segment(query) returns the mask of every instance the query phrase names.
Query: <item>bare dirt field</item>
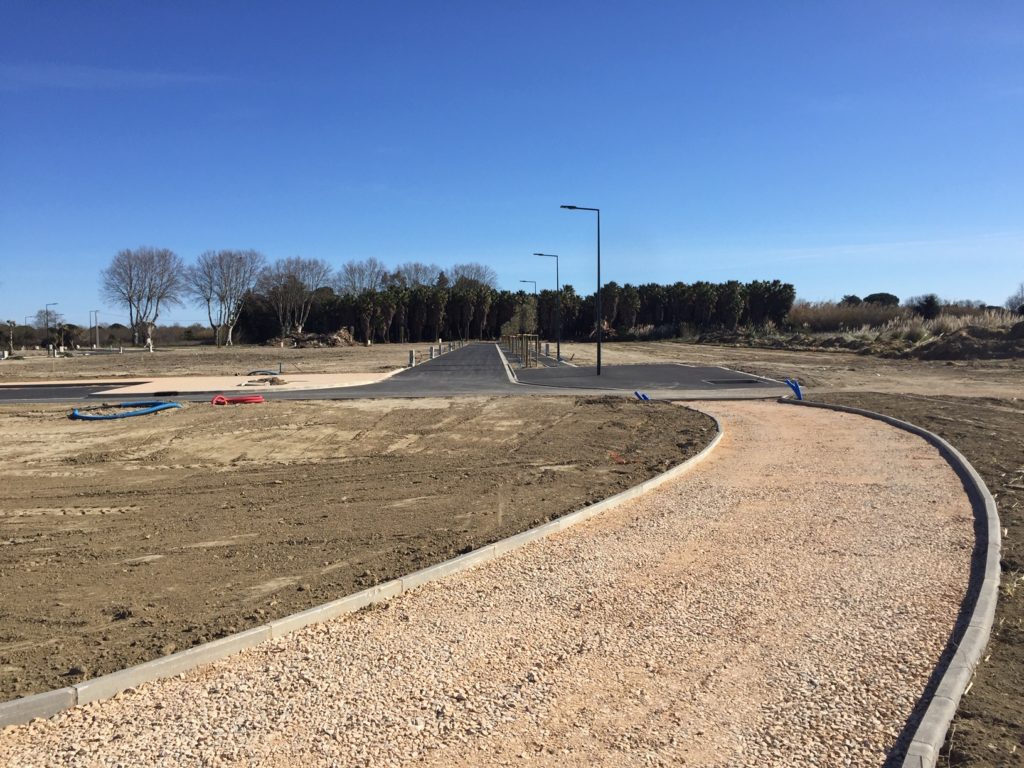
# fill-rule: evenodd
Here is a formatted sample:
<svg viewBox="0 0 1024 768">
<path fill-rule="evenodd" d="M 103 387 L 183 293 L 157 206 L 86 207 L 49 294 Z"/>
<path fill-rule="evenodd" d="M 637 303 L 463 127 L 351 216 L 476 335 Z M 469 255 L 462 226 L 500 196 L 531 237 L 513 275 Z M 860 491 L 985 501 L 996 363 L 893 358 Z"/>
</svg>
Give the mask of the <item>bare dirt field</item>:
<svg viewBox="0 0 1024 768">
<path fill-rule="evenodd" d="M 702 448 L 715 433 L 709 417 L 667 404 L 648 405 L 621 400 L 536 397 L 405 401 L 281 402 L 223 408 L 198 403 L 142 418 L 108 422 L 75 422 L 56 406 L 0 408 L 0 459 L 5 483 L 0 516 L 0 700 L 67 685 L 280 617 L 429 565 L 604 498 L 679 463 Z"/>
<path fill-rule="evenodd" d="M 458 435 L 491 435 L 491 448 L 458 441 L 441 427 L 431 431 L 401 410 L 381 422 L 396 435 L 419 434 L 418 443 L 435 463 L 389 487 L 384 479 L 411 449 L 355 446 L 374 432 L 365 425 L 354 443 L 308 431 L 326 417 L 311 403 L 305 416 L 282 416 L 280 430 L 268 425 L 262 439 L 241 436 L 258 414 L 232 415 L 232 427 L 219 434 L 216 420 L 199 424 L 199 406 L 160 417 L 152 436 L 60 451 L 71 434 L 109 434 L 81 424 L 72 431 L 57 409 L 0 409 L 5 491 L 24 494 L 6 501 L 0 521 L 0 575 L 12 589 L 27 587 L 36 600 L 16 598 L 22 614 L 0 601 L 0 692 L 6 698 L 99 673 L 313 604 L 515 530 L 574 505 L 543 490 L 565 486 L 565 472 L 555 469 L 555 483 L 540 466 L 577 465 L 571 473 L 603 472 L 608 485 L 592 487 L 595 498 L 640 478 L 618 474 L 639 464 L 587 463 L 587 451 L 610 456 L 598 416 L 587 422 L 587 437 L 570 431 L 576 418 L 559 420 L 576 401 L 530 399 L 509 422 L 538 409 L 553 427 L 524 450 L 528 429 L 511 429 L 502 444 L 498 428 L 452 426 Z M 609 342 L 603 347 L 605 364 L 671 361 L 700 365 L 721 365 L 776 379 L 797 376 L 812 398 L 855 405 L 891 414 L 937 432 L 957 446 L 977 468 L 996 497 L 1004 532 L 1003 581 L 991 645 L 954 723 L 948 757 L 949 766 L 1024 766 L 1024 495 L 1024 359 L 936 361 L 885 359 L 843 351 L 793 351 L 666 342 Z M 384 345 L 368 348 L 279 349 L 270 347 L 180 348 L 112 356 L 48 360 L 41 352 L 24 360 L 0 363 L 0 380 L 101 379 L 197 374 L 232 375 L 283 364 L 284 370 L 311 373 L 386 371 L 406 364 L 409 346 Z M 196 588 L 184 584 L 141 601 L 132 598 L 132 578 L 156 585 L 173 560 L 188 561 L 196 572 Z M 21 643 L 19 653 L 30 654 L 28 636 L 49 643 L 37 658 L 50 658 L 48 675 L 32 677 L 6 649 Z M 344 539 L 319 519 L 315 506 L 332 502 L 344 514 L 350 499 L 360 501 L 339 524 L 350 526 Z M 191 595 L 212 622 L 169 623 Z M 595 345 L 566 343 L 562 351 L 577 364 L 594 365 Z M 360 525 L 371 507 L 390 510 L 391 533 Z M 114 537 L 106 555 L 102 539 L 115 529 L 115 520 L 130 523 L 136 539 Z M 84 634 L 102 646 L 90 660 L 70 637 Z M 27 455 L 44 435 L 59 449 L 58 454 Z M 205 435 L 207 454 L 190 458 L 192 435 Z M 74 514 L 10 515 L 12 509 L 74 510 Z M 300 413 L 302 406 L 275 402 L 264 414 Z M 389 405 L 330 404 L 364 415 Z M 531 507 L 515 510 L 503 500 L 515 489 Z M 411 509 L 384 505 L 419 496 L 432 496 Z M 115 651 L 112 630 L 134 633 Z M 460 406 L 431 400 L 425 407 L 444 412 Z M 199 579 L 217 565 L 220 582 Z M 486 471 L 491 483 L 475 484 L 470 477 Z M 436 519 L 437 508 L 463 510 Z M 302 511 L 294 523 L 279 510 Z M 419 515 L 420 504 L 433 504 L 434 513 Z M 165 430 L 174 418 L 189 428 Z M 291 579 L 279 590 L 271 589 L 276 578 Z M 580 484 L 576 489 L 580 503 L 589 497 Z M 182 488 L 195 489 L 184 506 Z M 115 475 L 111 494 L 102 487 Z M 180 518 L 166 514 L 186 507 Z"/>
<path fill-rule="evenodd" d="M 409 350 L 415 350 L 420 360 L 428 354 L 428 344 L 403 345 L 391 344 L 366 347 L 333 347 L 283 348 L 267 346 L 237 346 L 219 349 L 208 346 L 158 348 L 152 353 L 136 349 L 126 349 L 125 354 L 86 354 L 78 351 L 65 358 L 49 358 L 42 350 L 17 353 L 25 358 L 0 362 L 0 382 L 55 380 L 111 380 L 167 376 L 200 375 L 212 376 L 245 375 L 251 371 L 264 369 L 277 370 L 279 362 L 286 373 L 351 373 L 384 372 L 407 366 Z"/>
<path fill-rule="evenodd" d="M 973 537 L 970 505 L 954 472 L 933 448 L 915 436 L 857 416 L 757 401 L 700 403 L 722 421 L 726 435 L 713 453 L 681 477 L 560 533 L 358 613 L 297 631 L 209 665 L 41 721 L 0 731 L 0 765 L 137 766 L 383 767 L 620 766 L 711 768 L 872 768 L 902 764 L 899 734 L 944 645 L 963 596 Z"/>
</svg>

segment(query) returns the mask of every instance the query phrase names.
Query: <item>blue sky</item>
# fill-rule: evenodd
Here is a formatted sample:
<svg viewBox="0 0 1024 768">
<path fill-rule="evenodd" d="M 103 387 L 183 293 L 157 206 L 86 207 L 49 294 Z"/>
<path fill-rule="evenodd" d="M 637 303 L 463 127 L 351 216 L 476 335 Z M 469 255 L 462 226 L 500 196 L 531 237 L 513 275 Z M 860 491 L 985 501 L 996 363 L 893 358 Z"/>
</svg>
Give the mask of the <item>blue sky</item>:
<svg viewBox="0 0 1024 768">
<path fill-rule="evenodd" d="M 494 267 L 503 287 L 518 289 L 525 278 L 553 288 L 553 263 L 529 255 L 536 251 L 561 254 L 562 280 L 587 293 L 595 288 L 593 216 L 558 209 L 564 203 L 602 208 L 603 279 L 626 283 L 775 278 L 795 283 L 799 297 L 816 300 L 881 291 L 1002 302 L 1024 278 L 1024 11 L 1022 3 L 872 2 L 412 2 L 61 2 L 0 0 L 0 311 L 18 320 L 54 300 L 70 321 L 86 325 L 90 308 L 110 322 L 123 312 L 98 298 L 98 273 L 121 248 L 149 245 L 171 248 L 188 261 L 206 249 L 257 248 L 272 258 L 299 255 L 341 263 L 373 256 L 390 265 L 412 260 L 449 264 L 476 260 Z M 202 312 L 184 307 L 161 318 L 166 322 L 202 320 Z"/>
</svg>

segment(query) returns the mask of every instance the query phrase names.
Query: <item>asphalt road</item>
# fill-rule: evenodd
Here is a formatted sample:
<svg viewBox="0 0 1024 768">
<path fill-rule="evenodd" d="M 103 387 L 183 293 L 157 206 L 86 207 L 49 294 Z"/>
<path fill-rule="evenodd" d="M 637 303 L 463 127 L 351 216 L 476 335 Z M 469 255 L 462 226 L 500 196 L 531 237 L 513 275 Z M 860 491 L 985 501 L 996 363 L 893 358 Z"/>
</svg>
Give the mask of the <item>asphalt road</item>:
<svg viewBox="0 0 1024 768">
<path fill-rule="evenodd" d="M 779 383 L 744 373 L 718 367 L 699 367 L 668 363 L 670 364 L 643 364 L 602 366 L 601 376 L 597 376 L 595 367 L 532 368 L 516 371 L 516 376 L 521 383 L 547 387 L 625 390 L 683 390 L 762 389 L 766 387 L 777 388 Z"/>
<path fill-rule="evenodd" d="M 401 372 L 378 383 L 363 386 L 312 390 L 260 391 L 267 398 L 297 400 L 430 397 L 460 395 L 524 395 L 617 392 L 629 394 L 636 390 L 649 393 L 655 398 L 669 398 L 674 395 L 772 397 L 789 391 L 779 383 L 723 368 L 662 364 L 603 366 L 600 378 L 594 368 L 571 367 L 520 369 L 515 372 L 520 384 L 511 381 L 496 345 L 477 342 Z M 117 384 L 0 386 L 0 402 L 12 403 L 51 402 L 76 403 L 101 398 L 107 402 L 117 398 L 111 395 L 91 396 L 92 392 L 108 389 Z M 208 401 L 211 393 L 160 394 L 185 401 Z M 146 400 L 155 395 L 132 394 L 123 400 Z M 159 382 L 154 383 L 154 392 L 159 391 Z"/>
<path fill-rule="evenodd" d="M 119 382 L 101 384 L 57 384 L 0 386 L 0 402 L 59 403 L 76 403 L 86 401 L 92 392 L 118 386 Z"/>
</svg>

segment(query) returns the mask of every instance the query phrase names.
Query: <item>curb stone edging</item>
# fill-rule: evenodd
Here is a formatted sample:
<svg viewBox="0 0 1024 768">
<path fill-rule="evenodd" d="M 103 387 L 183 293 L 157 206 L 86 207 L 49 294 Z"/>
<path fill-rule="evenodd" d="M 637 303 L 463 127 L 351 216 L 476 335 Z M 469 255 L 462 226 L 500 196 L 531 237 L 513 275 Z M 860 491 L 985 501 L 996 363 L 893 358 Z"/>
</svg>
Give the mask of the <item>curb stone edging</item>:
<svg viewBox="0 0 1024 768">
<path fill-rule="evenodd" d="M 779 403 L 826 409 L 863 416 L 884 422 L 921 437 L 934 446 L 959 475 L 965 486 L 975 515 L 975 531 L 984 533 L 984 539 L 977 539 L 972 557 L 971 573 L 961 611 L 946 649 L 956 648 L 940 678 L 920 721 L 911 734 L 902 768 L 934 768 L 959 702 L 971 679 L 989 640 L 997 602 L 1000 572 L 1001 528 L 995 501 L 980 475 L 959 451 L 938 435 L 915 425 L 885 415 L 854 407 L 799 400 L 780 398 Z M 964 609 L 973 597 L 974 603 L 969 612 L 964 615 Z M 927 688 L 918 704 L 918 709 L 926 702 Z"/>
<path fill-rule="evenodd" d="M 682 463 L 619 493 L 541 525 L 456 557 L 361 591 L 213 641 L 63 688 L 47 691 L 0 703 L 0 729 L 27 723 L 37 718 L 48 718 L 76 706 L 103 700 L 141 684 L 178 675 L 313 624 L 318 624 L 387 600 L 426 584 L 496 559 L 507 553 L 585 521 L 605 511 L 644 494 L 686 473 L 706 458 L 720 442 L 724 433 L 720 421 L 706 413 L 714 422 L 717 431 L 712 441 L 698 453 Z"/>
<path fill-rule="evenodd" d="M 500 344 L 495 343 L 495 347 L 497 350 L 503 364 L 506 376 L 507 376 L 510 383 L 515 384 L 520 384 L 517 377 L 514 372 L 510 363 L 504 354 Z"/>
</svg>

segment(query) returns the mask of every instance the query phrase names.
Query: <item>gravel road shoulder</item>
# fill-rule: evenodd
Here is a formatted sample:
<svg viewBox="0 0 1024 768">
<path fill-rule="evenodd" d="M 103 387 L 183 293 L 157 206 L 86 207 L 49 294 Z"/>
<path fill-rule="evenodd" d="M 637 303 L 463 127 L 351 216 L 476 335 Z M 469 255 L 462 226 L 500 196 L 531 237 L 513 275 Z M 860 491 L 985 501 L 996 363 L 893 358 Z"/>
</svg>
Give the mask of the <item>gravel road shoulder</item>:
<svg viewBox="0 0 1024 768">
<path fill-rule="evenodd" d="M 301 632 L 175 679 L 0 733 L 0 764 L 33 765 L 519 765 L 678 765 L 701 766 L 882 765 L 949 636 L 967 580 L 972 541 L 971 507 L 957 478 L 934 449 L 916 437 L 857 416 L 758 402 L 700 404 L 723 421 L 727 435 L 711 458 L 684 478 L 584 525 L 463 575 L 426 587 L 375 609 Z"/>
</svg>

